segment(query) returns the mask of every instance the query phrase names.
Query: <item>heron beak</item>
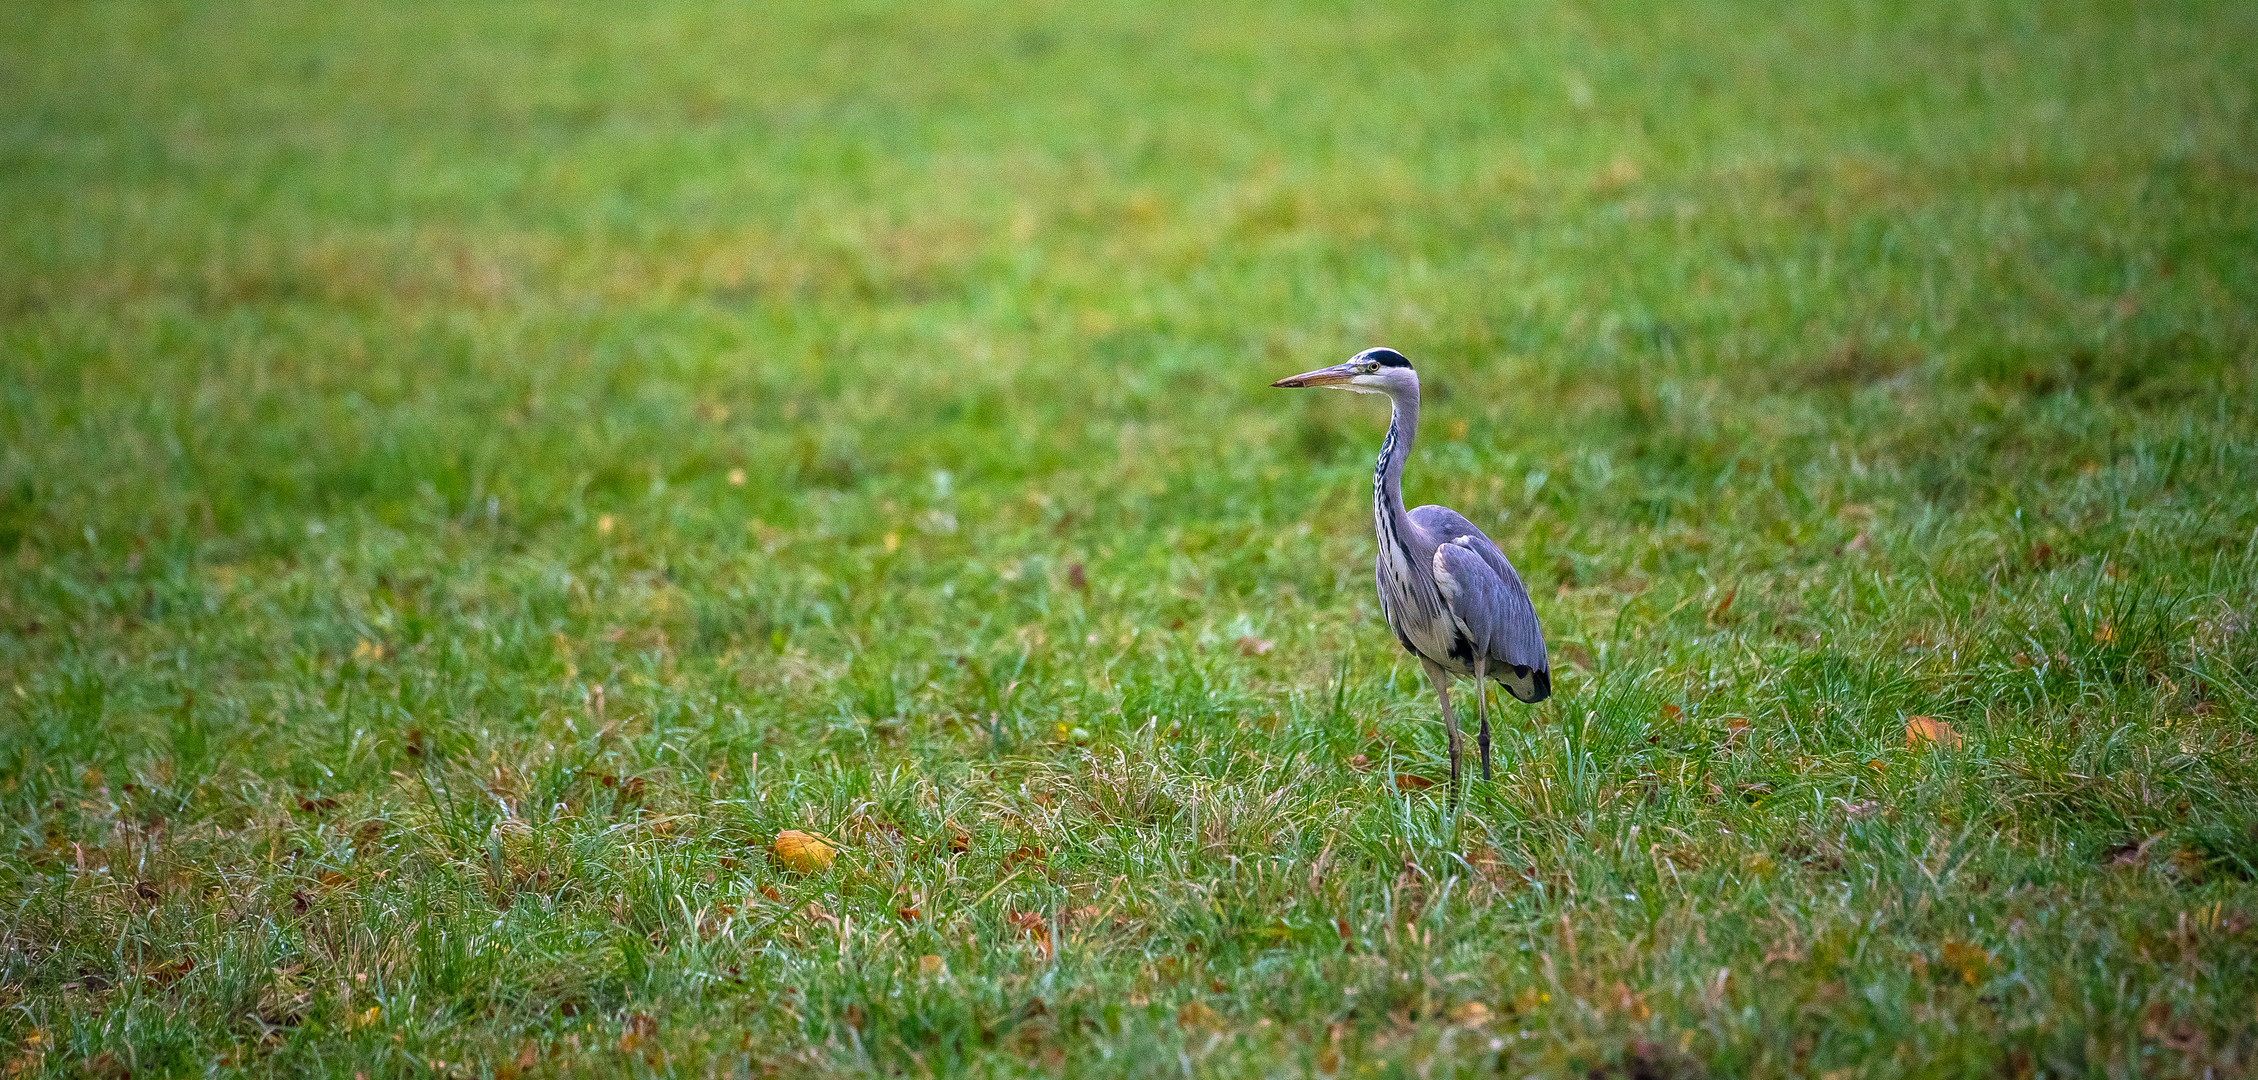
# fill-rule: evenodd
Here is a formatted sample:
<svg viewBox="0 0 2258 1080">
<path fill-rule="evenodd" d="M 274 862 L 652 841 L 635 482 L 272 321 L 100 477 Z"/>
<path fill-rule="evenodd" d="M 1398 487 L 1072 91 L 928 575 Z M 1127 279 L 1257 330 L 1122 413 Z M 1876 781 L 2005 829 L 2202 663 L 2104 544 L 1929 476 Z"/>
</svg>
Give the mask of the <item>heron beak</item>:
<svg viewBox="0 0 2258 1080">
<path fill-rule="evenodd" d="M 1321 387 L 1348 384 L 1354 375 L 1347 365 L 1343 364 L 1304 373 L 1276 381 L 1271 386 L 1278 388 L 1296 388 Z"/>
</svg>

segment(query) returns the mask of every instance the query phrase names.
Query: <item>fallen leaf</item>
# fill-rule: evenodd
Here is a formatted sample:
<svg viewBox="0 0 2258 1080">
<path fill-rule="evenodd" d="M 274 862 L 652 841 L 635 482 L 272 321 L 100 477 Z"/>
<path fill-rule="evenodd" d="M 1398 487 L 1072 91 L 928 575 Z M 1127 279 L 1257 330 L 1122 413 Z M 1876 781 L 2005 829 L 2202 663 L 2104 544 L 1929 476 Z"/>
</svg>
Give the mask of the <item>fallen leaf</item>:
<svg viewBox="0 0 2258 1080">
<path fill-rule="evenodd" d="M 1085 590 L 1089 587 L 1084 563 L 1076 562 L 1069 565 L 1067 574 L 1069 585 L 1076 590 Z"/>
<path fill-rule="evenodd" d="M 1358 772 L 1369 771 L 1371 766 L 1367 755 L 1360 753 L 1348 758 L 1347 765 Z"/>
<path fill-rule="evenodd" d="M 1949 723 L 1927 716 L 1913 716 L 1908 718 L 1905 729 L 1907 745 L 1913 748 L 1918 748 L 1925 744 L 1933 744 L 1942 749 L 1958 749 L 1962 744 L 1962 737 Z"/>
<path fill-rule="evenodd" d="M 1447 1016 L 1455 1023 L 1466 1025 L 1478 1025 L 1488 1021 L 1491 1012 L 1484 1003 L 1477 1001 L 1466 1001 L 1448 1010 Z"/>
<path fill-rule="evenodd" d="M 1942 947 L 1942 960 L 1957 972 L 1965 984 L 1972 986 L 1977 985 L 1988 967 L 1991 959 L 1991 954 L 1980 946 L 1958 941 L 1948 941 Z"/>
<path fill-rule="evenodd" d="M 1039 844 L 1022 844 L 1004 859 L 1004 866 L 1008 868 L 1022 862 L 1043 862 L 1047 857 L 1047 851 Z"/>
<path fill-rule="evenodd" d="M 896 908 L 898 917 L 907 922 L 916 922 L 920 917 L 920 909 L 915 906 L 904 906 Z"/>
<path fill-rule="evenodd" d="M 1247 635 L 1236 639 L 1235 645 L 1243 655 L 1250 657 L 1259 657 L 1265 655 L 1274 648 L 1274 642 L 1251 635 Z"/>
<path fill-rule="evenodd" d="M 1434 786 L 1435 781 L 1430 779 L 1412 774 L 1406 774 L 1398 773 L 1393 775 L 1393 783 L 1395 788 L 1400 791 L 1408 791 L 1421 790 Z"/>
<path fill-rule="evenodd" d="M 1737 746 L 1743 742 L 1750 723 L 1745 717 L 1733 716 L 1725 719 L 1724 723 L 1727 734 L 1726 743 L 1728 747 Z"/>
<path fill-rule="evenodd" d="M 1682 709 L 1674 704 L 1665 704 L 1661 707 L 1660 714 L 1662 719 L 1672 721 L 1679 719 L 1682 715 Z"/>
<path fill-rule="evenodd" d="M 947 850 L 952 854 L 963 854 L 969 851 L 971 840 L 968 835 L 961 833 L 951 834 L 947 844 Z"/>
<path fill-rule="evenodd" d="M 1007 922 L 1021 930 L 1035 945 L 1039 953 L 1048 957 L 1052 948 L 1052 944 L 1049 921 L 1040 912 L 1022 911 L 1014 911 L 1007 914 Z"/>
<path fill-rule="evenodd" d="M 919 957 L 918 963 L 920 974 L 927 976 L 931 976 L 941 973 L 944 969 L 945 965 L 942 957 L 932 954 L 927 954 Z"/>
<path fill-rule="evenodd" d="M 1709 611 L 1709 619 L 1713 623 L 1724 618 L 1737 596 L 1737 584 L 1728 588 L 1723 598 Z"/>
<path fill-rule="evenodd" d="M 802 873 L 816 873 L 828 868 L 834 860 L 835 853 L 831 846 L 811 835 L 797 830 L 783 830 L 776 837 L 771 849 L 779 861 L 789 868 Z"/>
<path fill-rule="evenodd" d="M 1179 1025 L 1186 1028 L 1212 1026 L 1218 1019 L 1218 1015 L 1210 1008 L 1200 1001 L 1194 1000 L 1185 1003 L 1179 1007 L 1176 1015 Z"/>
</svg>

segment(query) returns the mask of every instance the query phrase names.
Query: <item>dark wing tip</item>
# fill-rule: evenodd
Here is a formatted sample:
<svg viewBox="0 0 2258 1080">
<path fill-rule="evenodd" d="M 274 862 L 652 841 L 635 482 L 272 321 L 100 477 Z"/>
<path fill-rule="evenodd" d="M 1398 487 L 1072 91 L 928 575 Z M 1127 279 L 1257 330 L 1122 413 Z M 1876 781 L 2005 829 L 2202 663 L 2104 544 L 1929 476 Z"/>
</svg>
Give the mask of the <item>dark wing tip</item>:
<svg viewBox="0 0 2258 1080">
<path fill-rule="evenodd" d="M 1548 668 L 1528 669 L 1519 665 L 1500 667 L 1497 682 L 1523 704 L 1536 704 L 1551 697 L 1551 682 Z M 1525 681 L 1528 691 L 1526 697 L 1521 689 L 1502 677 L 1504 671 L 1512 671 L 1516 679 Z"/>
</svg>

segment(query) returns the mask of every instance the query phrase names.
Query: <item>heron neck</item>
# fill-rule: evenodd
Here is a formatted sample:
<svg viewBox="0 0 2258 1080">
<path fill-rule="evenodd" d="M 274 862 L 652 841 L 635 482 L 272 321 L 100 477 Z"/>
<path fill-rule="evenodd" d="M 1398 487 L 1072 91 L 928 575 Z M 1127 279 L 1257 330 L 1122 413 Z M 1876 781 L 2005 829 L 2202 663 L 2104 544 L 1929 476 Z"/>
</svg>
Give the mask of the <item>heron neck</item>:
<svg viewBox="0 0 2258 1080">
<path fill-rule="evenodd" d="M 1418 389 L 1415 385 L 1407 391 L 1391 393 L 1391 422 L 1376 462 L 1374 478 L 1375 518 L 1383 543 L 1393 539 L 1408 546 L 1411 529 L 1400 488 L 1401 475 L 1414 443 L 1419 411 Z"/>
</svg>

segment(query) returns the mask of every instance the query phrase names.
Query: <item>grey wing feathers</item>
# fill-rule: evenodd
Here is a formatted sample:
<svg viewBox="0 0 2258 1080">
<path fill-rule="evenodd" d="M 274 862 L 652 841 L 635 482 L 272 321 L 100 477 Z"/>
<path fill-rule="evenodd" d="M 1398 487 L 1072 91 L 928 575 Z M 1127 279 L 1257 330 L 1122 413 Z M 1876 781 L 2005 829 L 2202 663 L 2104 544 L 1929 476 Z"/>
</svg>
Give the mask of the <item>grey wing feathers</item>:
<svg viewBox="0 0 2258 1080">
<path fill-rule="evenodd" d="M 1472 549 L 1503 579 L 1525 594 L 1517 574 L 1498 546 L 1484 533 L 1467 519 L 1449 508 L 1437 505 L 1424 505 L 1409 511 L 1407 516 L 1441 543 L 1448 543 L 1462 537 L 1469 539 Z"/>
<path fill-rule="evenodd" d="M 1488 661 L 1489 672 L 1521 700 L 1534 703 L 1549 696 L 1549 666 L 1541 629 L 1525 587 L 1501 552 L 1476 530 L 1441 543 L 1434 556 L 1437 582 L 1454 617 Z"/>
</svg>

